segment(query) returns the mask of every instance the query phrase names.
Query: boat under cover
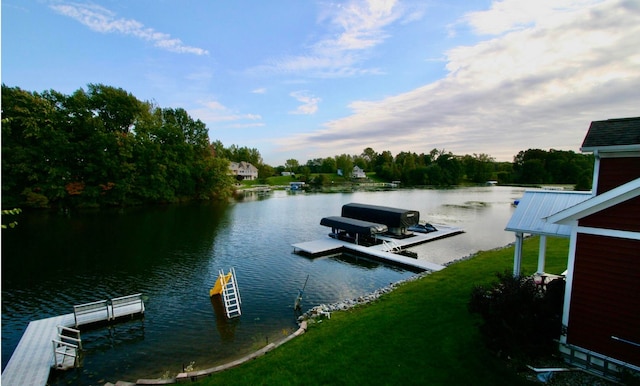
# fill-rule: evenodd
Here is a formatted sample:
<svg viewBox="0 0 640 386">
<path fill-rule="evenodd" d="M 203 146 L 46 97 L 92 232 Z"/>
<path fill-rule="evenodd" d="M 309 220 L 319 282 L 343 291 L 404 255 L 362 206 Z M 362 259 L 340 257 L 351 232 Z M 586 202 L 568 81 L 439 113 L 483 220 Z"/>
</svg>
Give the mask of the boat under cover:
<svg viewBox="0 0 640 386">
<path fill-rule="evenodd" d="M 419 211 L 382 206 L 357 203 L 349 203 L 342 206 L 342 216 L 363 221 L 368 221 L 379 224 L 385 224 L 389 229 L 394 228 L 405 229 L 419 223 L 420 215 Z"/>
<path fill-rule="evenodd" d="M 329 217 L 322 218 L 320 224 L 324 226 L 332 227 L 334 229 L 345 231 L 351 233 L 365 235 L 376 235 L 385 233 L 388 229 L 386 225 L 377 223 L 339 216 L 331 216 Z"/>
</svg>

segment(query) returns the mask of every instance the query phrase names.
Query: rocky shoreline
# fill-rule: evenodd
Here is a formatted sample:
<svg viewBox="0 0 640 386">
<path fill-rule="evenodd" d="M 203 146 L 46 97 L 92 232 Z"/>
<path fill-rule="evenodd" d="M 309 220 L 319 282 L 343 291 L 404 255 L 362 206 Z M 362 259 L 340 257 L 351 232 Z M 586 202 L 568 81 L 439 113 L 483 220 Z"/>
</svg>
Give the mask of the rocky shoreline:
<svg viewBox="0 0 640 386">
<path fill-rule="evenodd" d="M 432 271 L 426 271 L 383 287 L 378 289 L 371 293 L 357 297 L 358 298 L 347 299 L 333 303 L 327 304 L 321 304 L 314 307 L 301 314 L 298 318 L 298 323 L 307 320 L 325 317 L 330 318 L 330 313 L 337 311 L 342 311 L 377 300 L 381 296 L 392 291 L 398 286 L 411 281 L 418 280 L 430 274 Z M 476 256 L 479 253 L 473 253 L 468 255 L 442 264 L 446 267 L 456 263 L 470 259 Z M 493 249 L 498 250 L 508 248 L 515 244 L 512 243 Z"/>
<path fill-rule="evenodd" d="M 427 271 L 393 283 L 378 289 L 371 293 L 357 297 L 357 298 L 348 299 L 329 304 L 321 304 L 314 307 L 305 312 L 298 317 L 298 323 L 311 319 L 324 318 L 324 317 L 329 318 L 331 313 L 337 311 L 343 311 L 361 305 L 369 303 L 378 299 L 383 295 L 392 291 L 401 284 L 419 279 L 431 273 L 432 272 Z"/>
</svg>

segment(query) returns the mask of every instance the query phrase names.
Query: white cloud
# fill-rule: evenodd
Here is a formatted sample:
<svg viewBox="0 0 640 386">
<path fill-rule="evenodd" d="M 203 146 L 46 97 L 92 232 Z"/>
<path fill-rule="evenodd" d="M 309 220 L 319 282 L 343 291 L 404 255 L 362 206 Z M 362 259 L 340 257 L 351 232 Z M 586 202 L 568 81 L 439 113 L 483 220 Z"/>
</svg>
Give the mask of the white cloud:
<svg viewBox="0 0 640 386">
<path fill-rule="evenodd" d="M 367 57 L 369 50 L 385 41 L 389 35 L 384 29 L 406 16 L 405 20 L 414 21 L 422 14 L 414 10 L 408 10 L 400 6 L 397 1 L 379 0 L 351 0 L 343 4 L 327 4 L 322 10 L 323 14 L 319 18 L 319 24 L 327 24 L 327 31 L 324 38 L 320 39 L 310 46 L 305 54 L 288 56 L 270 60 L 266 64 L 252 69 L 252 71 L 262 72 L 305 73 L 318 77 L 344 77 L 361 74 L 379 74 L 384 72 L 377 68 L 360 68 L 362 61 Z"/>
<path fill-rule="evenodd" d="M 318 104 L 321 100 L 321 98 L 311 95 L 306 91 L 296 91 L 289 94 L 297 100 L 302 103 L 295 111 L 289 112 L 292 114 L 303 114 L 308 115 L 316 113 L 318 109 Z"/>
<path fill-rule="evenodd" d="M 264 126 L 264 123 L 255 121 L 262 121 L 262 116 L 258 114 L 241 114 L 231 110 L 219 102 L 214 100 L 213 100 L 199 102 L 201 107 L 192 109 L 189 110 L 189 114 L 198 119 L 209 124 L 210 123 L 217 125 L 225 125 L 222 127 L 231 128 Z"/>
<path fill-rule="evenodd" d="M 252 89 L 251 93 L 258 94 L 265 94 L 267 92 L 266 88 L 258 88 L 253 90 Z"/>
<path fill-rule="evenodd" d="M 150 42 L 157 47 L 169 51 L 179 53 L 185 53 L 199 55 L 208 55 L 208 51 L 201 48 L 185 45 L 180 39 L 172 38 L 169 34 L 158 32 L 151 28 L 146 27 L 141 23 L 135 20 L 122 18 L 117 18 L 115 13 L 103 7 L 93 4 L 69 3 L 57 3 L 49 6 L 53 9 L 61 14 L 72 18 L 94 31 L 102 33 L 118 33 L 133 36 L 139 39 Z"/>
<path fill-rule="evenodd" d="M 528 28 L 534 25 L 541 26 L 547 26 L 561 22 L 563 18 L 573 12 L 581 10 L 598 3 L 598 0 L 538 0 L 534 1 L 514 0 L 504 0 L 502 1 L 494 1 L 490 9 L 486 11 L 473 12 L 466 15 L 464 21 L 470 25 L 476 33 L 483 34 L 498 35 L 507 32 Z"/>
<path fill-rule="evenodd" d="M 444 78 L 409 92 L 376 101 L 356 101 L 351 103 L 352 115 L 325 123 L 322 130 L 280 140 L 281 151 L 292 152 L 303 149 L 310 157 L 341 153 L 359 154 L 367 146 L 376 150 L 428 152 L 434 148 L 445 149 L 456 154 L 487 153 L 500 160 L 510 160 L 518 151 L 536 147 L 577 150 L 591 121 L 619 117 L 637 116 L 640 97 L 640 53 L 636 50 L 640 33 L 640 5 L 634 1 L 605 0 L 595 5 L 581 1 L 575 3 L 565 2 L 559 7 L 557 2 L 532 3 L 541 8 L 530 9 L 524 14 L 509 11 L 516 3 L 509 1 L 497 3 L 488 11 L 466 15 L 464 19 L 481 33 L 488 32 L 488 21 L 507 16 L 502 26 L 491 31 L 501 35 L 470 46 L 455 47 L 446 52 L 448 75 Z"/>
</svg>

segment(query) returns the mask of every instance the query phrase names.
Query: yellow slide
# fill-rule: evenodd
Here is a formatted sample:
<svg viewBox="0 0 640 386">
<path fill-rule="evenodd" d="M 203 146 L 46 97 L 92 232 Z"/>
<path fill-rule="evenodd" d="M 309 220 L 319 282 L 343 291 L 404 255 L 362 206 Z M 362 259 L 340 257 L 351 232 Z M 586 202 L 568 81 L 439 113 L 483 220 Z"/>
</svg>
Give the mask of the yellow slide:
<svg viewBox="0 0 640 386">
<path fill-rule="evenodd" d="M 213 296 L 221 293 L 222 291 L 223 286 L 230 280 L 232 273 L 230 272 L 223 277 L 218 277 L 214 286 L 210 291 L 210 296 Z"/>
</svg>

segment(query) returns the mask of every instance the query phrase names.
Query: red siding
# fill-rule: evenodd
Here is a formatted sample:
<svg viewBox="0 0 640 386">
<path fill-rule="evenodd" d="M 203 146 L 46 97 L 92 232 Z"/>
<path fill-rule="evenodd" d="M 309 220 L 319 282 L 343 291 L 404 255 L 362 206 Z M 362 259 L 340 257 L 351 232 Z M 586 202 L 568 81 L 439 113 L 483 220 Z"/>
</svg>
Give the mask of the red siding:
<svg viewBox="0 0 640 386">
<path fill-rule="evenodd" d="M 637 197 L 579 220 L 579 225 L 581 226 L 640 232 L 640 197 Z M 598 180 L 597 193 L 599 195 L 635 179 L 640 177 L 640 157 L 629 157 L 625 158 L 602 158 L 600 161 L 600 167 Z"/>
<path fill-rule="evenodd" d="M 639 196 L 614 206 L 591 215 L 579 220 L 579 225 L 581 226 L 620 230 L 640 232 L 640 196 Z"/>
<path fill-rule="evenodd" d="M 575 345 L 640 367 L 640 347 L 614 340 L 611 335 L 640 344 L 640 241 L 583 234 L 579 233 L 574 270 L 572 296 L 570 308 L 567 343 Z"/>
<path fill-rule="evenodd" d="M 639 177 L 640 177 L 640 157 L 628 157 L 626 158 L 602 158 L 600 161 L 600 167 L 598 179 L 597 193 L 598 195 L 631 181 Z"/>
</svg>

